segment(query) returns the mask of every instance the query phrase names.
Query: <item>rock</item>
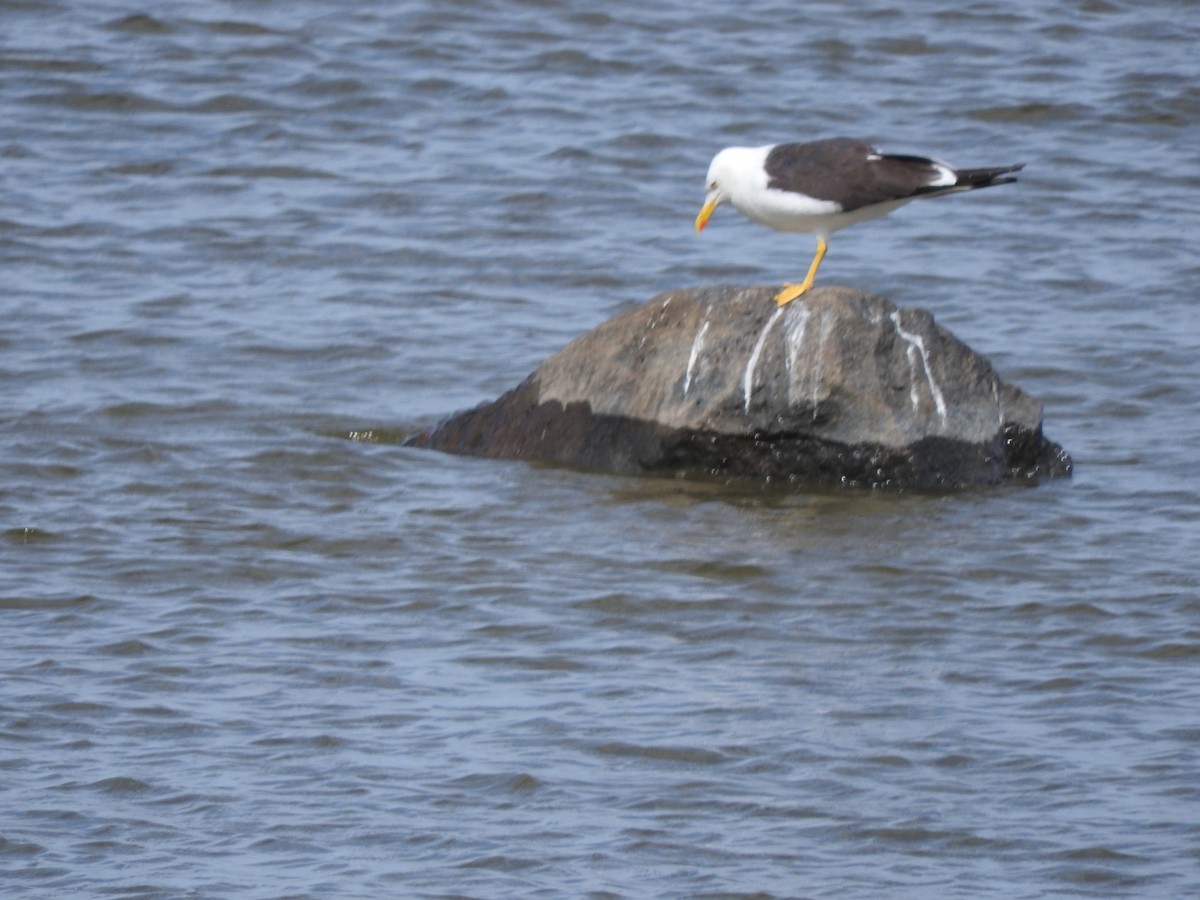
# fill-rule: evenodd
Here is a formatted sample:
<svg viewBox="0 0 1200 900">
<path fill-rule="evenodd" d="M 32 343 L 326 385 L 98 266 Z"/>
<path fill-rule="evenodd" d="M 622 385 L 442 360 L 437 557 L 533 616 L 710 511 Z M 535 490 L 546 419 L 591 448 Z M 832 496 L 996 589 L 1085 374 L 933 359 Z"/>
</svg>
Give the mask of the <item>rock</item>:
<svg viewBox="0 0 1200 900">
<path fill-rule="evenodd" d="M 706 287 L 665 293 L 600 325 L 548 359 L 521 384 L 495 401 L 453 416 L 407 443 L 462 454 L 553 462 L 620 473 L 705 474 L 812 485 L 848 484 L 928 489 L 1070 475 L 1072 461 L 1063 449 L 1042 436 L 1041 403 L 1000 379 L 987 361 L 937 324 L 926 310 L 898 308 L 887 299 L 840 287 L 818 288 L 782 309 L 772 303 L 773 288 Z"/>
</svg>

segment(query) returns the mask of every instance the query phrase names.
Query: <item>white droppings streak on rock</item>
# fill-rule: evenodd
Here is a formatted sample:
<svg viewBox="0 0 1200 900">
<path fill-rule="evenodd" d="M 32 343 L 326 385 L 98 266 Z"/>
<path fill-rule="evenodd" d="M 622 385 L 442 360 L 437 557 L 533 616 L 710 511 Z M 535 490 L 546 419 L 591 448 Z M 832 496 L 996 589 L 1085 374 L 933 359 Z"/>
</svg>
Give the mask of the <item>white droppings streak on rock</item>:
<svg viewBox="0 0 1200 900">
<path fill-rule="evenodd" d="M 785 321 L 785 327 L 787 339 L 786 365 L 789 376 L 788 395 L 789 404 L 795 403 L 795 395 L 799 389 L 803 372 L 798 375 L 796 368 L 802 350 L 808 323 L 811 313 L 807 306 L 799 306 Z"/>
<path fill-rule="evenodd" d="M 650 336 L 648 332 L 657 328 L 665 319 L 665 311 L 675 296 L 673 294 L 666 297 L 661 304 L 659 308 L 659 315 L 650 319 L 647 324 L 647 333 L 644 332 L 639 342 L 639 349 L 644 348 Z"/>
<path fill-rule="evenodd" d="M 837 322 L 837 317 L 822 312 L 818 336 L 818 343 L 815 356 L 816 362 L 816 367 L 813 374 L 811 401 L 813 409 L 813 419 L 816 420 L 819 391 L 823 377 L 822 363 L 825 358 L 825 346 Z"/>
<path fill-rule="evenodd" d="M 685 398 L 689 391 L 695 365 L 703 350 L 705 338 L 707 332 L 710 325 L 710 321 L 706 318 L 696 335 L 693 341 L 687 365 L 683 390 Z"/>
<path fill-rule="evenodd" d="M 915 411 L 919 406 L 919 394 L 916 376 L 916 365 L 918 358 L 923 368 L 926 381 L 940 419 L 944 425 L 947 418 L 947 409 L 943 395 L 932 373 L 928 352 L 923 339 L 919 334 L 905 331 L 901 325 L 900 314 L 898 310 L 889 314 L 897 333 L 908 345 L 906 353 L 909 361 L 912 378 L 910 398 Z"/>
<path fill-rule="evenodd" d="M 785 311 L 785 307 L 778 307 L 761 332 L 757 340 L 747 364 L 744 376 L 744 409 L 748 415 L 751 402 L 754 384 L 754 377 L 758 361 L 766 342 L 769 332 Z"/>
</svg>

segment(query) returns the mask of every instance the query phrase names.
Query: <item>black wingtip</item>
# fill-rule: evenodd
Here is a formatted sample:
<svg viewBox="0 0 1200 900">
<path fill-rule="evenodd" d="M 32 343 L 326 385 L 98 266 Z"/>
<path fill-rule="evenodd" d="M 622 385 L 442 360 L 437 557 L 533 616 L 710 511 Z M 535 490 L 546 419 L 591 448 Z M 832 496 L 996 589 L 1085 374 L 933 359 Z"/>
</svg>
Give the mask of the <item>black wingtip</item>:
<svg viewBox="0 0 1200 900">
<path fill-rule="evenodd" d="M 1022 163 L 1008 166 L 955 171 L 957 178 L 955 187 L 962 189 L 978 188 L 1015 182 L 1017 179 L 1014 174 L 1024 169 L 1026 164 Z"/>
</svg>

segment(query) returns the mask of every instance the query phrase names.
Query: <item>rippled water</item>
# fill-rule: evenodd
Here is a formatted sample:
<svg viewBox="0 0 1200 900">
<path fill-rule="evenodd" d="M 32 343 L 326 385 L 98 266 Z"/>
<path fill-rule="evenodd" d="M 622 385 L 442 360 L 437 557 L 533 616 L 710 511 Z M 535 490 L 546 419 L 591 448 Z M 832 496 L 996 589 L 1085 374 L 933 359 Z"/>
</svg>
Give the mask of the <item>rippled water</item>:
<svg viewBox="0 0 1200 900">
<path fill-rule="evenodd" d="M 47 1 L 0 6 L 0 890 L 7 896 L 221 897 L 592 896 L 932 897 L 1183 896 L 1200 891 L 1200 596 L 1195 449 L 1200 442 L 1196 208 L 1200 193 L 1195 5 L 1184 2 L 588 4 L 555 0 L 329 4 Z M 803 273 L 810 239 L 767 232 L 723 210 L 700 239 L 691 230 L 709 157 L 723 145 L 844 134 L 966 165 L 1029 163 L 1019 185 L 913 207 L 836 236 L 820 276 L 924 307 L 1046 405 L 1046 433 L 1073 453 L 1077 474 L 1064 484 L 937 496 L 819 493 L 601 476 L 401 448 L 405 434 L 509 388 L 570 338 L 663 289 L 712 282 L 778 283 Z"/>
</svg>

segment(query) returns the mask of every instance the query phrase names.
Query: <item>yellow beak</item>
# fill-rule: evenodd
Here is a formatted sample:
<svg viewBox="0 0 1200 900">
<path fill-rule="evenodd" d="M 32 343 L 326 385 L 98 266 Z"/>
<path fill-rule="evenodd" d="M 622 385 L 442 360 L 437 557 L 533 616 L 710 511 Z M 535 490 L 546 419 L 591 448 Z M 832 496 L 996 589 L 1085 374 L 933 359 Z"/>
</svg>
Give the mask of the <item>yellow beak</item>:
<svg viewBox="0 0 1200 900">
<path fill-rule="evenodd" d="M 698 214 L 695 220 L 695 229 L 698 234 L 703 230 L 720 201 L 714 197 L 709 197 Z"/>
</svg>

